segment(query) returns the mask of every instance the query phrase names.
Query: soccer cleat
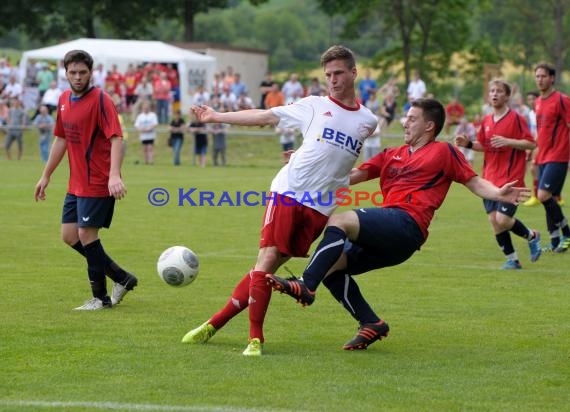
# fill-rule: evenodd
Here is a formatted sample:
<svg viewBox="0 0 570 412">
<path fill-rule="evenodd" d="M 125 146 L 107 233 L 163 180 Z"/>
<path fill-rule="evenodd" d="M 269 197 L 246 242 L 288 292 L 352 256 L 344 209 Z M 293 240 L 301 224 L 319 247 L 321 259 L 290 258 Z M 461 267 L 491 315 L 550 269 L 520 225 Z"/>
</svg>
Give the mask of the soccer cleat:
<svg viewBox="0 0 570 412">
<path fill-rule="evenodd" d="M 304 283 L 303 281 L 293 276 L 288 279 L 284 279 L 272 274 L 267 274 L 266 278 L 268 282 L 274 290 L 284 293 L 296 299 L 298 303 L 300 303 L 304 306 L 309 306 L 315 301 L 315 292 L 311 292 Z"/>
<path fill-rule="evenodd" d="M 530 258 L 531 262 L 536 262 L 539 258 L 542 252 L 542 250 L 540 244 L 540 233 L 537 231 L 532 231 L 534 232 L 534 236 L 530 241 L 529 239 L 528 244 L 530 251 Z"/>
<path fill-rule="evenodd" d="M 112 307 L 112 303 L 109 297 L 107 296 L 102 300 L 95 297 L 87 301 L 81 306 L 74 308 L 74 310 L 81 311 L 91 311 L 110 308 Z"/>
<path fill-rule="evenodd" d="M 570 237 L 566 236 L 561 236 L 560 239 L 558 246 L 555 248 L 553 248 L 553 252 L 558 253 L 562 253 L 567 251 L 570 246 Z"/>
<path fill-rule="evenodd" d="M 212 338 L 217 331 L 208 321 L 196 328 L 188 332 L 182 339 L 182 343 L 199 344 L 204 344 L 208 342 L 210 338 Z"/>
<path fill-rule="evenodd" d="M 111 297 L 111 301 L 113 305 L 119 304 L 127 293 L 132 290 L 138 285 L 138 279 L 133 275 L 127 272 L 127 277 L 123 284 L 115 282 L 112 289 Z"/>
<path fill-rule="evenodd" d="M 263 342 L 262 344 L 259 338 L 253 338 L 249 340 L 249 344 L 243 352 L 244 357 L 245 356 L 262 356 L 263 348 Z"/>
<path fill-rule="evenodd" d="M 522 266 L 518 260 L 515 260 L 509 259 L 502 265 L 501 269 L 506 270 L 513 270 L 522 269 Z"/>
<path fill-rule="evenodd" d="M 362 350 L 367 348 L 371 344 L 377 340 L 380 340 L 388 336 L 389 328 L 388 324 L 381 319 L 379 322 L 362 324 L 359 329 L 358 332 L 354 338 L 348 342 L 344 344 L 343 349 L 346 350 Z"/>
<path fill-rule="evenodd" d="M 523 203 L 524 206 L 531 207 L 536 206 L 541 204 L 541 203 L 536 196 L 532 195 L 528 200 Z"/>
</svg>

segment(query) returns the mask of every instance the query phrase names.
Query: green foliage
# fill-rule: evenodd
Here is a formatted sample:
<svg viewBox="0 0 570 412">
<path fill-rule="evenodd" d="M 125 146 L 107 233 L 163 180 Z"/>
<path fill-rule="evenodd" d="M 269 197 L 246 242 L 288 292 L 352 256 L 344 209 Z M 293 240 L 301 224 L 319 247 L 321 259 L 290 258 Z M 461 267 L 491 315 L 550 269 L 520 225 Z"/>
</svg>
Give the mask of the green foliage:
<svg viewBox="0 0 570 412">
<path fill-rule="evenodd" d="M 537 263 L 529 263 L 525 241 L 513 238 L 525 269 L 515 272 L 497 270 L 503 260 L 479 200 L 459 185 L 453 185 L 446 201 L 434 218 L 427 243 L 405 264 L 368 273 L 356 278 L 364 295 L 391 326 L 390 337 L 361 352 L 348 353 L 339 348 L 356 333 L 356 323 L 324 288 L 318 290 L 316 304 L 303 310 L 285 295 L 274 294 L 267 316 L 265 356 L 256 360 L 240 355 L 248 341 L 247 311 L 226 325 L 207 345 L 192 346 L 180 344 L 181 337 L 226 303 L 234 284 L 252 267 L 256 254 L 263 207 L 179 207 L 173 201 L 164 207 L 151 207 L 147 199 L 149 189 L 162 186 L 174 194 L 179 187 L 213 191 L 266 190 L 281 164 L 278 139 L 249 136 L 229 138 L 231 160 L 228 168 L 191 167 L 191 142 L 185 142 L 182 166 L 174 168 L 163 134 L 157 145 L 157 160 L 154 166 L 134 165 L 142 150 L 134 135 L 130 140 L 123 170 L 128 196 L 117 204 L 112 229 L 100 232 L 107 253 L 138 276 L 141 284 L 115 309 L 82 314 L 71 310 L 90 296 L 84 260 L 59 240 L 59 217 L 68 179 L 65 160 L 53 176 L 45 202 L 35 204 L 31 194 L 43 166 L 38 160 L 36 134 L 26 133 L 24 160 L 9 162 L 0 157 L 2 205 L 0 316 L 0 409 L 8 411 L 51 410 L 80 411 L 106 410 L 239 411 L 354 411 L 358 410 L 421 411 L 565 411 L 570 403 L 568 344 L 570 340 L 568 255 L 544 255 Z M 156 276 L 156 258 L 167 246 L 183 243 L 198 252 L 202 269 L 195 283 L 181 290 L 167 286 Z M 517 217 L 545 233 L 544 209 L 519 207 Z M 286 265 L 299 274 L 307 259 L 294 259 Z M 385 146 L 400 144 L 402 137 L 382 139 Z M 375 181 L 354 188 L 376 191 Z M 568 185 L 562 196 L 570 200 Z"/>
</svg>

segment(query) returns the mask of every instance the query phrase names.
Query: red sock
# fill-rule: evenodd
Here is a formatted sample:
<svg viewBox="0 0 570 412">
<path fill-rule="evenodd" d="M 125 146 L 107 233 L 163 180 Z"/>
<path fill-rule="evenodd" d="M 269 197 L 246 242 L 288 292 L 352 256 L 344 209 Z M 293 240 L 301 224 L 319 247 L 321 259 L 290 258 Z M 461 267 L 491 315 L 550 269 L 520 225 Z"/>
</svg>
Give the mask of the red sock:
<svg viewBox="0 0 570 412">
<path fill-rule="evenodd" d="M 250 339 L 255 338 L 259 338 L 261 342 L 264 342 L 263 327 L 264 320 L 271 296 L 272 288 L 267 282 L 265 276 L 268 272 L 260 271 L 251 271 L 252 276 L 249 291 L 249 310 L 250 332 Z"/>
<path fill-rule="evenodd" d="M 219 329 L 248 306 L 249 292 L 251 277 L 251 272 L 248 272 L 235 287 L 231 297 L 224 307 L 211 318 L 209 322 L 214 328 Z"/>
</svg>

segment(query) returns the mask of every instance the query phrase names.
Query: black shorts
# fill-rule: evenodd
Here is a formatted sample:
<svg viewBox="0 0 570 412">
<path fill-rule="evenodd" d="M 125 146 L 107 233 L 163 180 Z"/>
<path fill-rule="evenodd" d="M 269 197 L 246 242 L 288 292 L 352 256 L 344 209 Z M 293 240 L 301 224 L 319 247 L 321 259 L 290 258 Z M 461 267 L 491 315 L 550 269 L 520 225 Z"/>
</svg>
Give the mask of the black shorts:
<svg viewBox="0 0 570 412">
<path fill-rule="evenodd" d="M 552 162 L 538 165 L 539 188 L 555 195 L 560 195 L 562 191 L 568 169 L 568 163 L 562 162 Z"/>
<path fill-rule="evenodd" d="M 379 268 L 397 265 L 409 259 L 415 251 L 419 250 L 425 239 L 418 225 L 410 215 L 401 209 L 393 208 L 368 208 L 354 210 L 358 217 L 360 226 L 358 238 L 355 242 L 347 241 L 345 247 L 345 252 L 347 256 L 347 274 L 355 275 Z"/>
<path fill-rule="evenodd" d="M 505 203 L 497 201 L 487 200 L 489 199 L 483 199 L 483 202 L 486 213 L 488 214 L 495 211 L 507 216 L 512 217 L 514 216 L 517 210 L 517 206 L 513 204 L 509 203 Z"/>
<path fill-rule="evenodd" d="M 109 228 L 112 220 L 114 210 L 115 198 L 110 196 L 108 197 L 78 197 L 68 193 L 65 198 L 63 207 L 62 218 L 62 224 L 75 223 L 80 227 Z"/>
</svg>

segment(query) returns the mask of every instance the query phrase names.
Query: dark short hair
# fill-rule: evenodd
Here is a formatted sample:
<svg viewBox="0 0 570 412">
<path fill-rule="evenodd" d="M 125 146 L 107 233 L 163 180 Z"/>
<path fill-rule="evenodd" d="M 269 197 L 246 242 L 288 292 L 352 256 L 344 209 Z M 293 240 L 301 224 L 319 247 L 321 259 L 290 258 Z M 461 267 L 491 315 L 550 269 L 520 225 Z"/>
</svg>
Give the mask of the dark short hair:
<svg viewBox="0 0 570 412">
<path fill-rule="evenodd" d="M 334 60 L 341 60 L 345 61 L 348 68 L 351 69 L 355 67 L 356 65 L 354 53 L 348 48 L 344 46 L 340 45 L 334 45 L 322 54 L 321 59 L 321 66 L 324 67 L 328 63 Z"/>
<path fill-rule="evenodd" d="M 93 59 L 90 54 L 83 50 L 72 50 L 67 52 L 64 58 L 64 67 L 66 71 L 70 63 L 84 63 L 91 72 L 93 65 Z"/>
<path fill-rule="evenodd" d="M 435 125 L 435 130 L 434 137 L 437 137 L 441 131 L 445 123 L 445 110 L 442 104 L 438 101 L 434 99 L 430 98 L 421 98 L 419 99 L 415 99 L 411 104 L 412 107 L 416 107 L 422 109 L 423 113 L 424 120 L 429 121 L 433 121 Z"/>
<path fill-rule="evenodd" d="M 539 92 L 535 91 L 530 91 L 526 93 L 526 96 L 532 95 L 533 96 L 536 98 L 538 98 L 540 96 Z"/>
<path fill-rule="evenodd" d="M 543 62 L 538 64 L 537 64 L 534 69 L 535 74 L 537 70 L 540 69 L 544 69 L 549 75 L 550 76 L 556 76 L 556 71 L 554 66 L 548 63 Z"/>
</svg>

